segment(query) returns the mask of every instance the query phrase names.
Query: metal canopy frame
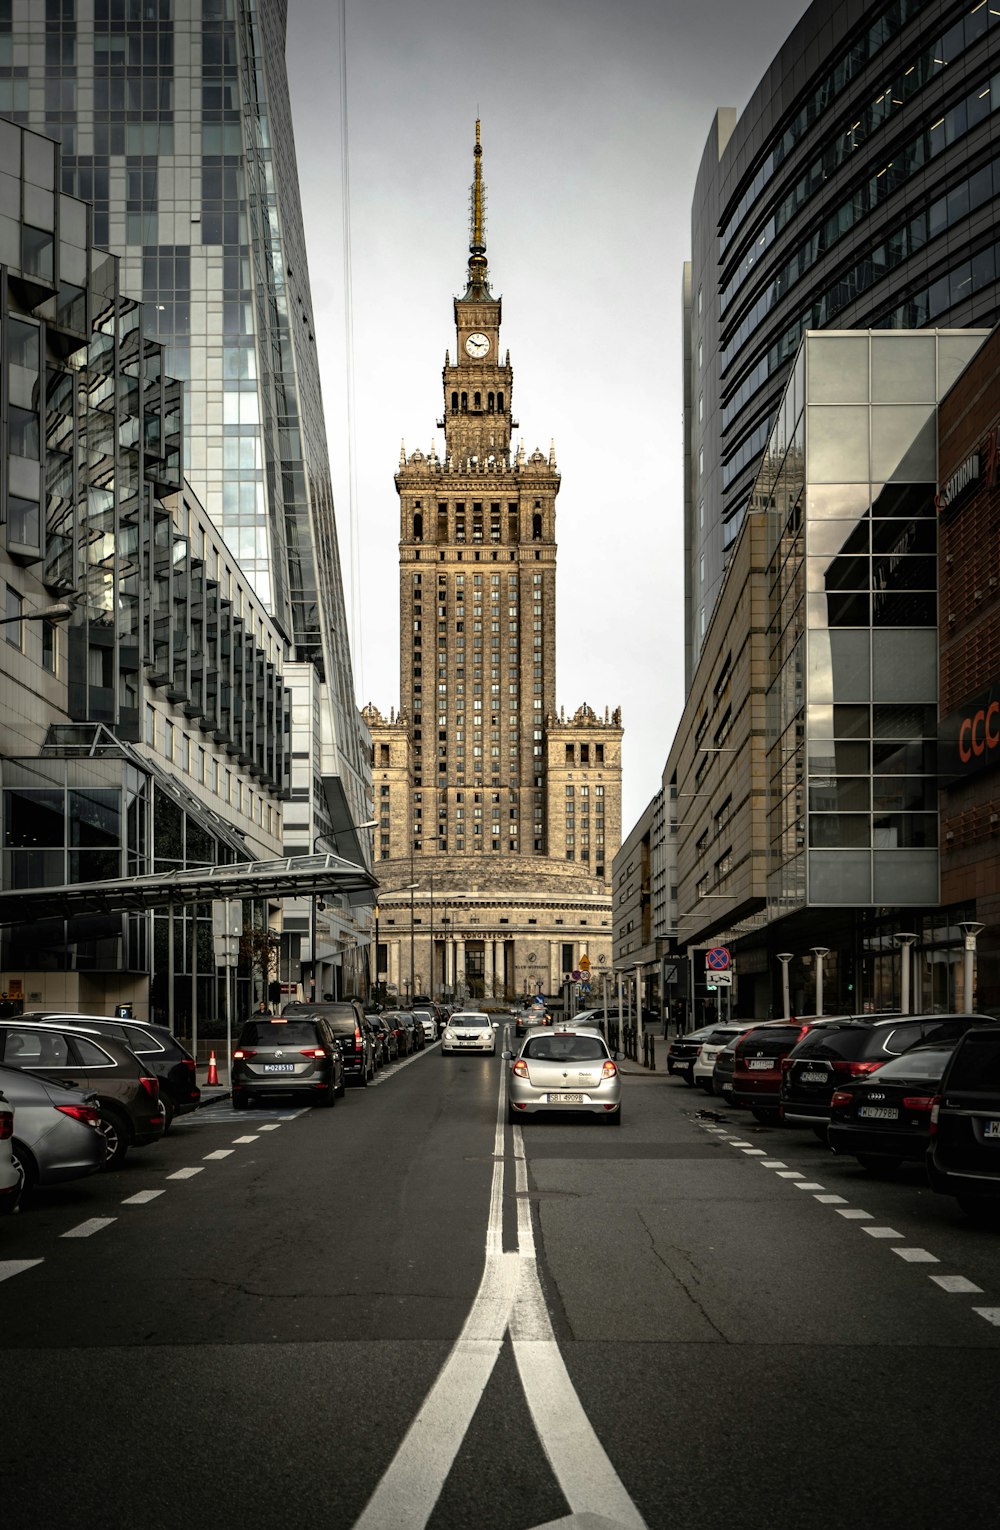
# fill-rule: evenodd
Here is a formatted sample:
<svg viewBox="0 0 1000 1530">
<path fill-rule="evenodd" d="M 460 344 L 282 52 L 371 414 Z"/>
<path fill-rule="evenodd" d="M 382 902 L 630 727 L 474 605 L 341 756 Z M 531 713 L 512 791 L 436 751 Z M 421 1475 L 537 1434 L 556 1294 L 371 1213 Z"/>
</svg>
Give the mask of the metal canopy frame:
<svg viewBox="0 0 1000 1530">
<path fill-rule="evenodd" d="M 329 893 L 358 894 L 377 890 L 377 878 L 365 867 L 328 853 L 198 868 L 96 882 L 0 891 L 0 924 L 7 925 L 45 919 L 184 906 L 229 899 L 299 897 Z"/>
</svg>

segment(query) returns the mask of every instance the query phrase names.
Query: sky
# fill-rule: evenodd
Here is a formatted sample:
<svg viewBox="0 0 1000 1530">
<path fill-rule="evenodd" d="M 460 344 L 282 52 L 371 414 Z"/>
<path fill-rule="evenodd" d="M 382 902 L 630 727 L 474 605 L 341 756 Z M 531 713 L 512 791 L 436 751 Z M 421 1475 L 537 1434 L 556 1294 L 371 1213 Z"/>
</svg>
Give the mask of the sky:
<svg viewBox="0 0 1000 1530">
<path fill-rule="evenodd" d="M 290 0 L 287 60 L 357 698 L 388 711 L 399 700 L 398 501 L 393 480 L 401 451 L 443 446 L 441 373 L 447 348 L 456 355 L 452 299 L 464 289 L 469 238 L 468 201 L 476 116 L 481 117 L 491 287 L 503 300 L 502 342 L 514 369 L 513 408 L 527 452 L 554 444 L 562 481 L 557 506 L 557 696 L 568 715 L 586 701 L 598 711 L 621 706 L 623 726 L 623 838 L 655 792 L 683 705 L 683 490 L 682 267 L 690 252 L 690 213 L 696 173 L 717 106 L 743 107 L 805 6 L 804 0 L 717 0 L 712 6 L 673 0 Z"/>
</svg>

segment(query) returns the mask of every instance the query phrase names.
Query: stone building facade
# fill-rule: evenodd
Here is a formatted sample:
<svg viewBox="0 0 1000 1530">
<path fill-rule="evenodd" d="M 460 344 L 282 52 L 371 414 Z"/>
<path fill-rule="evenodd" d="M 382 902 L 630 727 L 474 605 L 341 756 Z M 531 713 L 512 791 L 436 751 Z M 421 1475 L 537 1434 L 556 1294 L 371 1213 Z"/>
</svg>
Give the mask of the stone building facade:
<svg viewBox="0 0 1000 1530">
<path fill-rule="evenodd" d="M 484 234 L 482 152 L 477 123 L 468 278 L 464 295 L 455 299 L 456 352 L 443 366 L 445 454 L 402 451 L 395 482 L 400 502 L 400 709 L 386 720 L 374 706 L 363 713 L 372 735 L 374 796 L 378 812 L 375 867 L 382 882 L 378 975 L 405 996 L 408 991 L 495 996 L 556 989 L 582 956 L 610 968 L 610 877 L 621 828 L 621 722 L 618 710 L 600 716 L 586 703 L 568 718 L 556 703 L 556 500 L 561 484 L 554 451 L 513 449 L 512 366 L 500 343 L 501 303 L 489 287 Z M 440 917 L 432 939 L 433 903 Z"/>
</svg>

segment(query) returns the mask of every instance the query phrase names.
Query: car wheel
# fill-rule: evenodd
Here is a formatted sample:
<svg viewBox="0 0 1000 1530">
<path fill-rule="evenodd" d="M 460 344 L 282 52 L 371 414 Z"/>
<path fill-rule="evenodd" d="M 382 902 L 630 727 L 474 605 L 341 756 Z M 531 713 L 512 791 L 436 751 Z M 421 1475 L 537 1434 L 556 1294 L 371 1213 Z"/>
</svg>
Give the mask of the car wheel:
<svg viewBox="0 0 1000 1530">
<path fill-rule="evenodd" d="M 359 1087 L 366 1088 L 368 1084 L 368 1074 L 364 1064 L 359 1074 L 357 1082 Z"/>
<path fill-rule="evenodd" d="M 339 1098 L 343 1098 L 346 1093 L 346 1083 L 343 1073 L 341 1073 L 340 1082 L 336 1089 L 336 1093 Z"/>
<path fill-rule="evenodd" d="M 522 1113 L 515 1111 L 514 1107 L 508 1103 L 507 1110 L 507 1118 L 508 1122 L 512 1123 L 519 1121 L 522 1117 Z"/>
<path fill-rule="evenodd" d="M 622 1117 L 622 1110 L 620 1106 L 617 1111 L 608 1113 L 605 1118 L 607 1124 L 620 1126 Z"/>
<path fill-rule="evenodd" d="M 777 1108 L 751 1107 L 751 1114 L 755 1120 L 762 1124 L 769 1125 L 776 1125 L 780 1123 L 780 1116 Z"/>
<path fill-rule="evenodd" d="M 232 1103 L 233 1109 L 238 1111 L 249 1108 L 250 1102 L 249 1098 L 244 1092 L 232 1094 Z"/>
<path fill-rule="evenodd" d="M 899 1168 L 902 1163 L 902 1159 L 897 1157 L 867 1154 L 855 1155 L 857 1161 L 866 1172 L 873 1174 L 891 1172 Z"/>
<path fill-rule="evenodd" d="M 176 1115 L 176 1108 L 170 1096 L 161 1089 L 159 1098 L 164 1110 L 164 1134 L 168 1131 L 173 1123 Z"/>
<path fill-rule="evenodd" d="M 689 1087 L 694 1087 L 693 1069 L 689 1068 L 683 1072 L 682 1076 L 686 1085 Z"/>
<path fill-rule="evenodd" d="M 826 1123 L 812 1127 L 813 1132 L 817 1139 L 825 1145 L 828 1145 L 829 1140 L 828 1135 L 828 1125 Z"/>
<path fill-rule="evenodd" d="M 20 1189 L 15 1205 L 19 1205 L 24 1193 L 31 1190 L 37 1185 L 39 1176 L 37 1165 L 30 1151 L 15 1138 L 12 1143 L 12 1161 L 20 1180 Z"/>
<path fill-rule="evenodd" d="M 118 1166 L 124 1158 L 128 1149 L 129 1137 L 127 1120 L 119 1111 L 112 1107 L 100 1106 L 99 1127 L 105 1143 L 105 1160 L 102 1169 L 109 1170 Z"/>
<path fill-rule="evenodd" d="M 334 1107 L 337 1097 L 337 1092 L 335 1084 L 332 1080 L 330 1085 L 320 1098 L 319 1102 L 322 1107 L 326 1108 L 330 1108 Z"/>
<path fill-rule="evenodd" d="M 964 1194 L 956 1196 L 957 1203 L 964 1214 L 973 1224 L 983 1227 L 996 1227 L 1000 1222 L 1000 1200 L 990 1197 L 969 1196 Z"/>
</svg>

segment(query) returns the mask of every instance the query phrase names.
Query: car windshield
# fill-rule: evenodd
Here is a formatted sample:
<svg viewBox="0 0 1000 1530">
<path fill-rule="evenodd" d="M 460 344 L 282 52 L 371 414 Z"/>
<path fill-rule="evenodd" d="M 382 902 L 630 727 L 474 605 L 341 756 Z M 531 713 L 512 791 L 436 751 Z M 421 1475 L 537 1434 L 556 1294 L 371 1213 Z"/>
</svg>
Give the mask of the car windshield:
<svg viewBox="0 0 1000 1530">
<path fill-rule="evenodd" d="M 544 1060 L 558 1062 L 588 1062 L 601 1060 L 608 1055 L 600 1039 L 575 1035 L 564 1036 L 556 1034 L 530 1039 L 522 1050 L 521 1056 L 535 1061 Z"/>
<path fill-rule="evenodd" d="M 451 1017 L 449 1024 L 454 1028 L 469 1028 L 480 1029 L 488 1023 L 485 1016 L 471 1013 L 469 1014 L 457 1014 Z"/>
<path fill-rule="evenodd" d="M 276 1021 L 250 1021 L 245 1024 L 240 1035 L 239 1044 L 260 1047 L 277 1047 L 299 1045 L 316 1045 L 317 1028 L 314 1022 L 299 1020 L 286 1022 Z"/>
<path fill-rule="evenodd" d="M 794 1056 L 828 1059 L 849 1059 L 857 1057 L 870 1035 L 868 1026 L 848 1024 L 842 1027 L 821 1027 L 814 1029 L 799 1041 L 794 1050 Z"/>
</svg>

